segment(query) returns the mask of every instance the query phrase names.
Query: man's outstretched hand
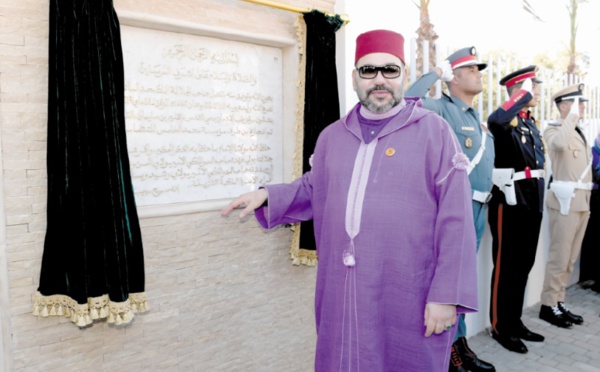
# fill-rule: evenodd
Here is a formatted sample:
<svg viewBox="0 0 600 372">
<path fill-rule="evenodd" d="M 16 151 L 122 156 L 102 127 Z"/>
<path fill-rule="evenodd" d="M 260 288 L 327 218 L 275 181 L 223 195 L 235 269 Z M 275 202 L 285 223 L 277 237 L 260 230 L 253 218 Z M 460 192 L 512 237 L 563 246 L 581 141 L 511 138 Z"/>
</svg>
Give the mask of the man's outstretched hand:
<svg viewBox="0 0 600 372">
<path fill-rule="evenodd" d="M 266 189 L 262 188 L 253 192 L 246 193 L 241 195 L 229 203 L 226 207 L 222 209 L 221 214 L 223 216 L 227 216 L 233 210 L 242 207 L 244 207 L 240 214 L 239 213 L 239 218 L 242 219 L 259 207 L 266 201 L 268 197 L 268 193 Z"/>
</svg>

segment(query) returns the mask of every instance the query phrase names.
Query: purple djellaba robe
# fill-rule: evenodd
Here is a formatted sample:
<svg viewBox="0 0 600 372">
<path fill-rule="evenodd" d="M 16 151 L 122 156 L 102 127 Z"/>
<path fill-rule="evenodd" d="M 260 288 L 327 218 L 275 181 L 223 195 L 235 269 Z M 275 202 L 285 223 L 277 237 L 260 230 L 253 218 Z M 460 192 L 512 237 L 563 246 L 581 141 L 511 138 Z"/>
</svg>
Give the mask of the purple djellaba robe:
<svg viewBox="0 0 600 372">
<path fill-rule="evenodd" d="M 367 144 L 363 141 L 357 114 L 359 104 L 344 117 L 324 129 L 317 142 L 311 170 L 292 183 L 265 186 L 268 192 L 268 206 L 256 210 L 256 217 L 262 227 L 271 228 L 277 225 L 313 219 L 319 259 L 315 299 L 317 342 L 314 371 L 447 371 L 455 327 L 448 332 L 425 338 L 424 313 L 426 302 L 457 305 L 458 313 L 474 311 L 477 307 L 476 238 L 474 229 L 469 180 L 465 169 L 468 162 L 451 128 L 440 116 L 422 108 L 420 100 L 407 98 L 405 107 L 382 129 L 377 138 Z"/>
</svg>

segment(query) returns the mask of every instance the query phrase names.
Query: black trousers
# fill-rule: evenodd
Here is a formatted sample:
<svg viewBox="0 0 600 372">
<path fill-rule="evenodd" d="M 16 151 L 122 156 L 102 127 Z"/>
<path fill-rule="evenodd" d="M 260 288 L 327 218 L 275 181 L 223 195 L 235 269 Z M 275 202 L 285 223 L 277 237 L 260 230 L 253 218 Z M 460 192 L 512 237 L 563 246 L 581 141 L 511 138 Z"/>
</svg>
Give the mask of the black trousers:
<svg viewBox="0 0 600 372">
<path fill-rule="evenodd" d="M 488 219 L 493 237 L 493 245 L 492 249 L 494 267 L 492 272 L 490 318 L 493 329 L 500 334 L 511 334 L 522 325 L 521 320 L 525 291 L 529 273 L 535 261 L 542 217 L 542 212 L 530 209 L 520 205 L 512 206 L 501 203 L 492 203 L 489 207 Z"/>
</svg>

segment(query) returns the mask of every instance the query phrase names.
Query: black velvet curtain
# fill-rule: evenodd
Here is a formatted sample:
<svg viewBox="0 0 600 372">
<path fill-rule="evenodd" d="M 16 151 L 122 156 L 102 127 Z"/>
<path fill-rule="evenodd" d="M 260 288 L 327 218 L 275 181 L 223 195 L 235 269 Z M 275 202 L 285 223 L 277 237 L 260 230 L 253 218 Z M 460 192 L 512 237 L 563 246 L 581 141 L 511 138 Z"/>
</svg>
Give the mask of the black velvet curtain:
<svg viewBox="0 0 600 372">
<path fill-rule="evenodd" d="M 144 271 L 142 241 L 132 186 L 126 142 L 124 107 L 124 75 L 119 22 L 111 0 L 50 0 L 47 172 L 48 178 L 47 225 L 38 295 L 41 305 L 54 304 L 43 300 L 45 296 L 64 295 L 80 305 L 88 303 L 88 299 L 108 295 L 110 302 L 126 302 L 132 293 L 144 293 Z M 86 323 L 92 323 L 88 317 Z"/>
<path fill-rule="evenodd" d="M 303 17 L 307 27 L 306 55 L 305 95 L 304 116 L 303 173 L 310 171 L 309 158 L 313 154 L 317 139 L 321 131 L 327 126 L 340 118 L 336 63 L 336 47 L 335 32 L 343 26 L 343 22 L 339 16 L 332 17 L 315 10 L 308 13 L 304 13 Z M 300 235 L 300 249 L 316 250 L 313 221 L 301 222 Z"/>
</svg>

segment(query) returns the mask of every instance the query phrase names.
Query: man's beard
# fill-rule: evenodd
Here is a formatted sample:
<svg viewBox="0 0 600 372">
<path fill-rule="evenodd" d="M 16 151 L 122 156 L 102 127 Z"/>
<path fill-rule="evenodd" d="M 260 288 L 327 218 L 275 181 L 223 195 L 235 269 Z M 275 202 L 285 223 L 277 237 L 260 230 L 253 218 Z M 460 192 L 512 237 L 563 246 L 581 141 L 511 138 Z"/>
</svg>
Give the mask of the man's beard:
<svg viewBox="0 0 600 372">
<path fill-rule="evenodd" d="M 360 101 L 363 106 L 367 108 L 371 112 L 379 114 L 384 113 L 388 111 L 400 103 L 402 96 L 403 91 L 401 90 L 399 93 L 400 98 L 397 98 L 395 94 L 392 89 L 387 86 L 383 85 L 377 85 L 367 91 L 365 97 L 360 97 Z M 377 105 L 377 103 L 368 100 L 370 94 L 376 90 L 384 90 L 389 92 L 392 96 L 392 100 L 388 103 L 382 106 Z"/>
</svg>

